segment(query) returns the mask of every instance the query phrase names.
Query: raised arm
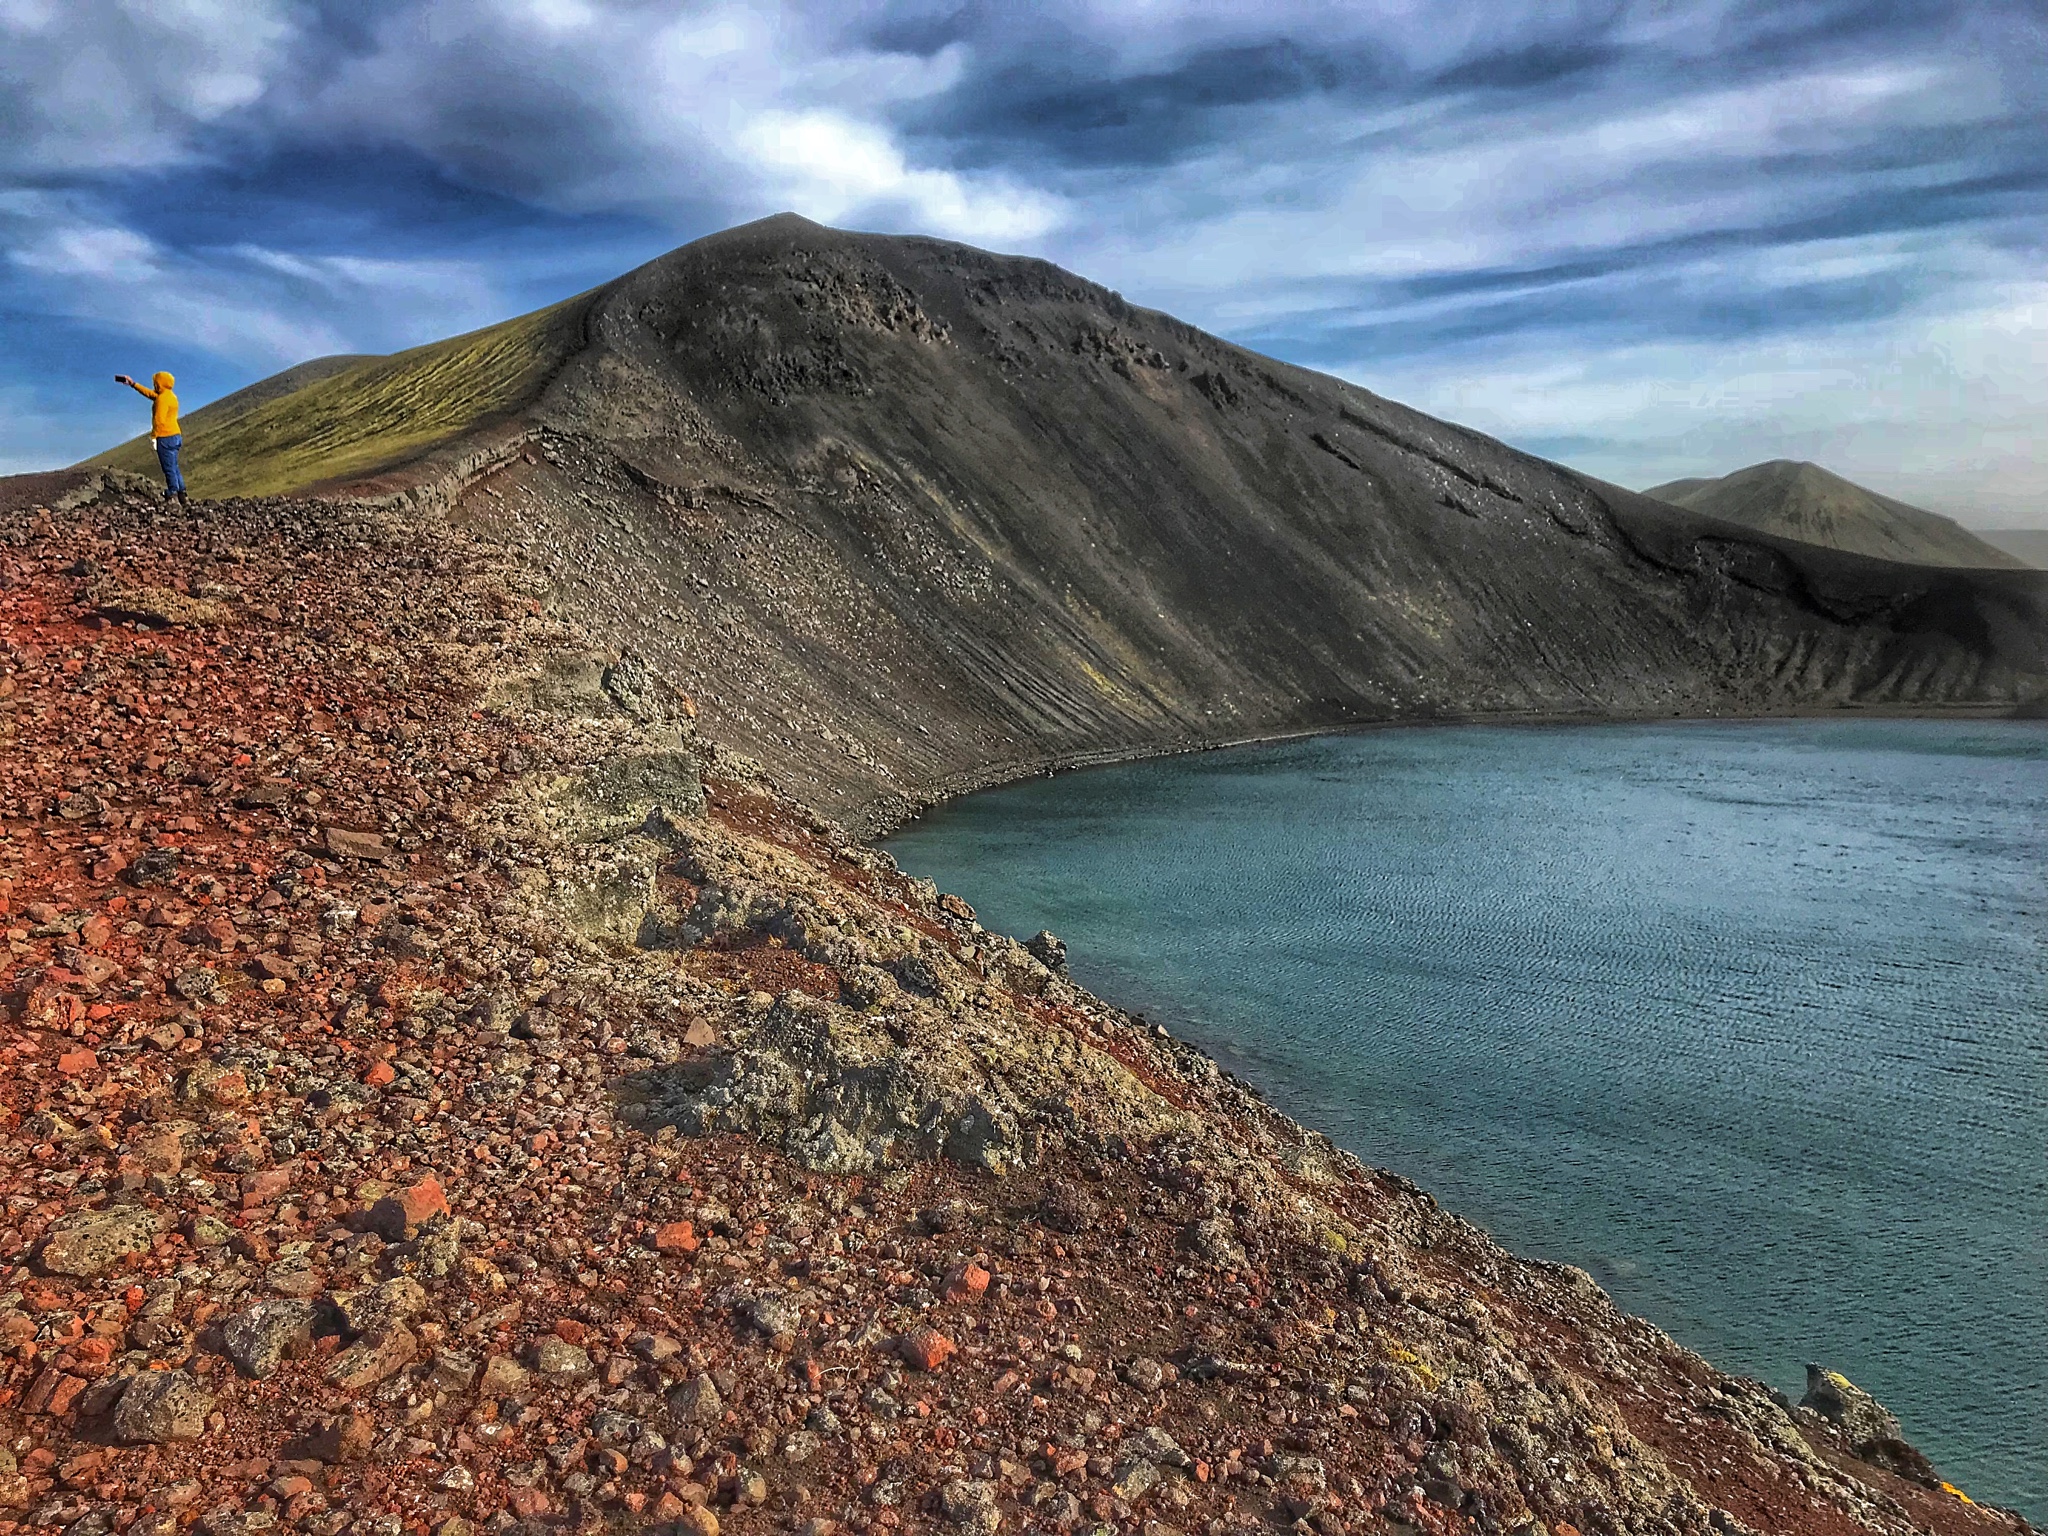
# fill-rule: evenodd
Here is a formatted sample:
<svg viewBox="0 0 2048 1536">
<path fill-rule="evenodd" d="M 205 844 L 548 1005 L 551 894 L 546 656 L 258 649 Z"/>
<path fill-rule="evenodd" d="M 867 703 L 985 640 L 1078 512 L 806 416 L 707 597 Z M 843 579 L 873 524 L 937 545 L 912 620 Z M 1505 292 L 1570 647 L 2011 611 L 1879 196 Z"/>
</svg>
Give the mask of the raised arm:
<svg viewBox="0 0 2048 1536">
<path fill-rule="evenodd" d="M 158 392 L 154 389 L 143 385 L 127 375 L 115 375 L 115 382 L 125 384 L 146 398 L 154 401 L 158 396 Z"/>
</svg>

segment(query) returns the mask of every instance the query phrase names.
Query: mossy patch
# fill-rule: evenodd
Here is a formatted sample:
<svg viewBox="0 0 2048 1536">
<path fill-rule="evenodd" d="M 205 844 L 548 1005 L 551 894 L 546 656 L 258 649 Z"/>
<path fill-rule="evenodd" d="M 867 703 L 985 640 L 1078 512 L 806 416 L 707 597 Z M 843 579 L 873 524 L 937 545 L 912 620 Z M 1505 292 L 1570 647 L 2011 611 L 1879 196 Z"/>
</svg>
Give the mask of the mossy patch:
<svg viewBox="0 0 2048 1536">
<path fill-rule="evenodd" d="M 588 295 L 479 331 L 360 364 L 282 395 L 245 405 L 233 399 L 192 412 L 185 420 L 184 470 L 192 494 L 206 498 L 289 494 L 322 483 L 386 470 L 529 404 L 581 343 Z M 86 462 L 93 465 L 153 474 L 157 465 L 148 438 L 137 438 Z"/>
</svg>

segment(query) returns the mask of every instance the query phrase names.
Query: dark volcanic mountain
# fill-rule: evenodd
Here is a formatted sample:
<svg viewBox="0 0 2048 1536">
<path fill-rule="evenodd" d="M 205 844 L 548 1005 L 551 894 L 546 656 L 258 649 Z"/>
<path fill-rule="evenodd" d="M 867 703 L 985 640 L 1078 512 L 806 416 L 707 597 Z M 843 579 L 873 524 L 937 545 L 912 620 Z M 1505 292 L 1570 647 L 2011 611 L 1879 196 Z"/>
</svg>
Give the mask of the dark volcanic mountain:
<svg viewBox="0 0 2048 1536">
<path fill-rule="evenodd" d="M 1906 567 L 1779 538 L 1588 479 L 1343 383 L 1233 346 L 1049 265 L 937 241 L 844 234 L 785 215 L 693 243 L 577 300 L 469 337 L 361 364 L 193 430 L 187 449 L 198 494 L 327 489 L 447 500 L 454 517 L 522 543 L 550 591 L 614 647 L 636 649 L 697 694 L 711 734 L 768 762 L 793 791 L 835 812 L 880 820 L 934 794 L 1067 762 L 1371 721 L 1476 715 L 1663 715 L 1964 704 L 2010 709 L 2048 697 L 2042 576 Z"/>
<path fill-rule="evenodd" d="M 1761 531 L 1822 546 L 1901 562 L 1975 568 L 2014 568 L 2026 563 L 1947 518 L 1867 490 L 1810 462 L 1778 460 L 1757 464 L 1716 479 L 1684 479 L 1647 489 L 1645 495 Z"/>
</svg>

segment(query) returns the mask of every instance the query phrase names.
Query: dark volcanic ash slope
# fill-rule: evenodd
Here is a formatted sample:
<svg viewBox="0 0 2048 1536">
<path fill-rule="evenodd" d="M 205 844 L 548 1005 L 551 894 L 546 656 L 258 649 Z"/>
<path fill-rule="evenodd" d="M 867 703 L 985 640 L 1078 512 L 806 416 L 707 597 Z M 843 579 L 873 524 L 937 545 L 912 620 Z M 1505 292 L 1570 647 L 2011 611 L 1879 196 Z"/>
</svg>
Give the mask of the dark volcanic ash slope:
<svg viewBox="0 0 2048 1536">
<path fill-rule="evenodd" d="M 520 364 L 511 326 L 480 335 L 470 353 L 537 381 L 525 403 L 440 440 L 429 455 L 350 486 L 355 493 L 453 496 L 456 520 L 527 546 L 565 607 L 610 645 L 641 651 L 703 701 L 709 733 L 770 763 L 786 786 L 821 808 L 874 824 L 931 795 L 1060 763 L 1368 721 L 1493 713 L 1666 715 L 1836 706 L 2021 705 L 2048 695 L 2041 576 L 1901 567 L 1771 538 L 1586 479 L 1334 380 L 1248 353 L 1048 265 L 929 240 L 855 236 L 783 216 L 695 243 L 547 315 L 545 358 Z M 267 406 L 261 452 L 315 465 L 288 437 L 320 417 L 285 400 Z M 376 365 L 378 399 L 421 396 L 406 356 Z M 236 467 L 250 484 L 279 479 L 268 463 Z"/>
<path fill-rule="evenodd" d="M 705 696 L 711 732 L 775 764 L 794 790 L 838 813 L 892 805 L 1056 762 L 1380 719 L 1495 712 L 1672 714 L 1862 704 L 2020 703 L 2048 690 L 2039 577 L 1926 572 L 1773 540 L 1595 483 L 1337 381 L 1248 353 L 1046 265 L 932 241 L 847 235 L 784 217 L 699 242 L 629 275 L 593 299 L 585 348 L 528 414 L 541 439 L 464 494 L 460 514 L 533 541 L 580 612 L 616 644 L 648 652 Z"/>
</svg>

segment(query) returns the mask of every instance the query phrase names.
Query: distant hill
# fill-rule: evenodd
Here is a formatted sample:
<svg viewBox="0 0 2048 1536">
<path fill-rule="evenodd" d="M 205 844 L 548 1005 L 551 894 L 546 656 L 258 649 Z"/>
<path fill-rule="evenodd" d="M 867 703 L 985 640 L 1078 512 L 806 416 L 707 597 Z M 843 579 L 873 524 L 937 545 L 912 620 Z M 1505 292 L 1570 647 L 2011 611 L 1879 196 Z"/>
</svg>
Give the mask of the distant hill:
<svg viewBox="0 0 2048 1536">
<path fill-rule="evenodd" d="M 1978 536 L 1986 542 L 2014 556 L 2032 567 L 2048 569 L 2048 529 L 2005 529 L 1981 531 Z"/>
<path fill-rule="evenodd" d="M 1760 531 L 1836 549 L 1907 563 L 1974 568 L 2017 568 L 2029 562 L 1975 535 L 1949 519 L 1875 493 L 1809 462 L 1774 460 L 1744 468 L 1717 479 L 1681 479 L 1645 490 L 1646 496 Z"/>
</svg>

